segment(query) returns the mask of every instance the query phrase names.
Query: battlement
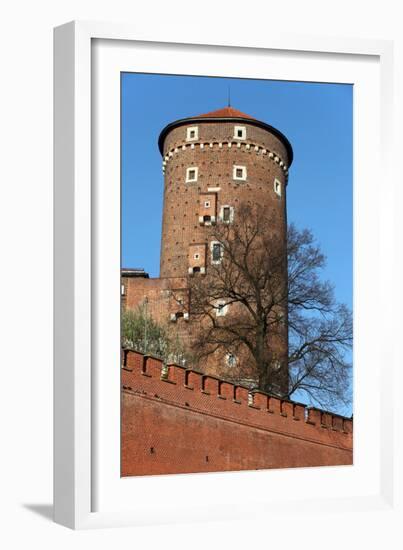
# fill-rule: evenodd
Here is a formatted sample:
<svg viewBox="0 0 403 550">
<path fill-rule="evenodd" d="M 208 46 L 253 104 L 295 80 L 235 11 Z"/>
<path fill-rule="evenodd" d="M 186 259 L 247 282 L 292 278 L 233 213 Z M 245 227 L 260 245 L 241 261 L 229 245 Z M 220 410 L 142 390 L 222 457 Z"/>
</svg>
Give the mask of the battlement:
<svg viewBox="0 0 403 550">
<path fill-rule="evenodd" d="M 341 452 L 344 456 L 342 460 L 338 459 L 334 462 L 321 458 L 318 464 L 304 461 L 300 464 L 291 461 L 293 465 L 317 465 L 331 463 L 349 464 L 352 460 L 352 440 L 353 424 L 351 419 L 258 391 L 251 391 L 245 387 L 174 364 L 166 365 L 160 359 L 124 349 L 123 356 L 122 379 L 123 392 L 128 399 L 143 400 L 154 402 L 154 424 L 152 429 L 163 429 L 159 424 L 159 417 L 165 417 L 174 408 L 181 412 L 171 413 L 180 418 L 176 430 L 181 433 L 184 425 L 188 427 L 197 416 L 197 422 L 208 417 L 210 422 L 223 433 L 224 425 L 231 426 L 230 431 L 237 427 L 255 434 L 258 440 L 265 432 L 272 437 L 281 438 L 281 444 L 289 448 L 291 442 L 299 441 L 308 446 L 319 445 L 328 457 Z M 251 448 L 249 444 L 244 453 L 251 453 L 254 458 L 260 447 Z M 204 446 L 210 448 L 211 442 L 205 439 Z M 242 460 L 242 464 L 248 463 L 247 456 Z M 307 456 L 313 456 L 310 448 Z M 299 448 L 298 455 L 301 462 L 301 453 Z M 278 455 L 283 457 L 283 449 Z M 156 444 L 149 447 L 156 449 Z M 195 468 L 189 471 L 200 471 Z M 156 439 L 160 440 L 160 433 Z M 275 461 L 275 467 L 279 467 Z"/>
</svg>

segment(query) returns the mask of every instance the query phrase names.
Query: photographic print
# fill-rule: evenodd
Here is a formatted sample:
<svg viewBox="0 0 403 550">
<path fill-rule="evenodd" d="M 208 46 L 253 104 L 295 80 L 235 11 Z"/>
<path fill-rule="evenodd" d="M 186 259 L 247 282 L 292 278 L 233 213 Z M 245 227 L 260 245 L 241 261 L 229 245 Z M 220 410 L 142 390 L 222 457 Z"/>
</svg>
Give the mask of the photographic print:
<svg viewBox="0 0 403 550">
<path fill-rule="evenodd" d="M 121 476 L 130 476 L 339 465 L 353 464 L 352 264 L 352 85 L 129 73 L 121 74 Z"/>
</svg>

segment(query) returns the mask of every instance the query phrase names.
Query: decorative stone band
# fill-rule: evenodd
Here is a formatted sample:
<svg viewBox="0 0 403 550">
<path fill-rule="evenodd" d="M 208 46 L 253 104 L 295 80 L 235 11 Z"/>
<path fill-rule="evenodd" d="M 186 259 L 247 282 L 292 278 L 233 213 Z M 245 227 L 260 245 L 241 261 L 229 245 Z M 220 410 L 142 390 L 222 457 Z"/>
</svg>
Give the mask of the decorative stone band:
<svg viewBox="0 0 403 550">
<path fill-rule="evenodd" d="M 233 147 L 241 150 L 242 149 L 248 151 L 252 150 L 261 155 L 265 156 L 281 167 L 287 179 L 288 179 L 288 167 L 276 152 L 270 151 L 266 148 L 260 145 L 244 141 L 235 142 L 233 141 L 225 141 L 221 142 L 215 141 L 213 142 L 205 142 L 186 144 L 172 149 L 166 152 L 163 158 L 162 165 L 162 170 L 165 174 L 165 168 L 168 162 L 177 154 L 181 151 L 184 151 L 188 148 L 194 150 L 197 146 L 201 150 L 217 148 L 220 149 L 226 147 L 230 149 Z"/>
</svg>

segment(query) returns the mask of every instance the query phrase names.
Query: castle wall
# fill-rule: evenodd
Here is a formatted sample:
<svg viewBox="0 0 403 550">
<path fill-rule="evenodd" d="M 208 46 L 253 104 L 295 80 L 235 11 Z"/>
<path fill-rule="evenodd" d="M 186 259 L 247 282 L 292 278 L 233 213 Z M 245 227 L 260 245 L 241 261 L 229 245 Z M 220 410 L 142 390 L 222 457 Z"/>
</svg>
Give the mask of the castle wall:
<svg viewBox="0 0 403 550">
<path fill-rule="evenodd" d="M 122 294 L 122 308 L 127 309 L 136 310 L 140 306 L 144 306 L 146 300 L 147 313 L 159 324 L 169 330 L 171 336 L 175 335 L 187 346 L 191 347 L 191 338 L 189 322 L 189 293 L 186 287 L 186 278 L 154 278 L 132 277 L 122 277 L 122 286 L 124 290 Z M 178 316 L 177 320 L 172 321 L 172 316 Z"/>
<path fill-rule="evenodd" d="M 170 366 L 167 374 L 163 369 L 161 361 L 133 352 L 126 352 L 122 372 L 122 476 L 196 472 L 241 470 L 340 465 L 351 465 L 353 461 L 352 420 L 260 393 L 254 395 L 253 404 L 248 389 L 174 365 Z"/>
<path fill-rule="evenodd" d="M 124 288 L 123 301 L 124 307 L 130 309 L 135 309 L 147 299 L 147 312 L 159 323 L 164 324 L 168 322 L 170 318 L 170 314 L 180 311 L 189 311 L 188 297 L 188 293 L 186 289 L 186 278 L 153 278 L 131 277 L 122 277 L 122 284 Z M 172 294 L 172 290 L 175 290 L 175 298 L 183 298 L 183 305 L 178 304 Z"/>
</svg>

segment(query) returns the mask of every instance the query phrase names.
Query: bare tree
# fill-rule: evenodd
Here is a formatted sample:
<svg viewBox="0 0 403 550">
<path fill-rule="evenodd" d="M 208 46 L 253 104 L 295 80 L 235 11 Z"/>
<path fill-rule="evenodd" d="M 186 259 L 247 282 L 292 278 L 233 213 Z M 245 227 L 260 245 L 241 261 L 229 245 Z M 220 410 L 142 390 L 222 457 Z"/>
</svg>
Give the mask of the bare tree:
<svg viewBox="0 0 403 550">
<path fill-rule="evenodd" d="M 199 361 L 220 352 L 244 358 L 235 370 L 239 379 L 248 376 L 256 381 L 256 387 L 264 391 L 277 393 L 286 398 L 297 397 L 302 400 L 304 395 L 310 403 L 329 408 L 341 403 L 347 404 L 349 400 L 351 365 L 344 357 L 352 344 L 352 326 L 351 315 L 347 307 L 336 303 L 333 288 L 328 282 L 322 281 L 319 275 L 326 261 L 309 230 L 299 231 L 292 225 L 288 228 L 287 237 L 276 229 L 274 214 L 269 215 L 262 208 L 243 205 L 238 208 L 234 224 L 219 223 L 211 229 L 211 235 L 217 246 L 206 274 L 189 276 L 190 302 L 195 336 L 193 346 Z"/>
</svg>

